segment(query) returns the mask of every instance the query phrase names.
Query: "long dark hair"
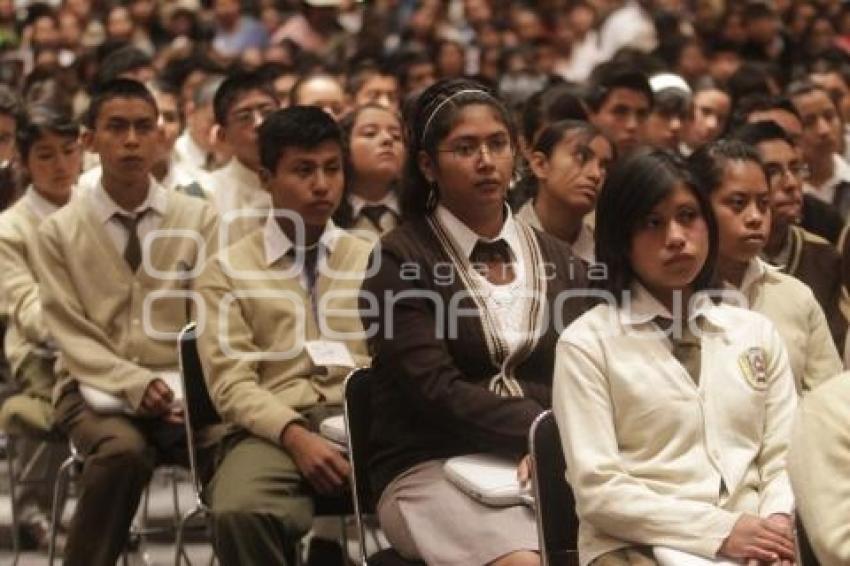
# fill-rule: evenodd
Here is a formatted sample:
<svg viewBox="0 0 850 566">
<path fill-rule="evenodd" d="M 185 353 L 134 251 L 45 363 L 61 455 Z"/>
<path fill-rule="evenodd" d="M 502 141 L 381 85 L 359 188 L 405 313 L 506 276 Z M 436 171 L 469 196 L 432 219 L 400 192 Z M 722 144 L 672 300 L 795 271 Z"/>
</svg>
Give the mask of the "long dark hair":
<svg viewBox="0 0 850 566">
<path fill-rule="evenodd" d="M 516 148 L 516 131 L 509 112 L 505 106 L 481 84 L 467 79 L 446 79 L 431 85 L 409 104 L 405 105 L 404 115 L 406 154 L 401 195 L 401 208 L 405 218 L 421 217 L 431 212 L 438 200 L 439 188 L 428 181 L 420 169 L 418 162 L 418 154 L 423 151 L 436 162 L 437 146 L 450 132 L 461 110 L 466 106 L 475 104 L 488 106 L 494 109 L 508 130 L 512 143 Z"/>
<path fill-rule="evenodd" d="M 344 168 L 345 178 L 345 184 L 344 195 L 333 217 L 335 223 L 342 228 L 348 228 L 352 226 L 353 222 L 351 206 L 346 198 L 353 185 L 356 174 L 351 153 L 351 143 L 354 127 L 360 115 L 367 110 L 379 110 L 388 113 L 396 118 L 403 130 L 403 124 L 400 116 L 393 110 L 376 103 L 367 103 L 357 107 L 342 118 L 339 123 L 343 133 Z M 398 191 L 398 182 L 394 182 L 391 187 L 391 191 Z"/>
<path fill-rule="evenodd" d="M 672 193 L 677 186 L 683 185 L 694 194 L 708 229 L 709 239 L 709 252 L 705 263 L 692 284 L 695 292 L 713 287 L 719 240 L 717 223 L 709 199 L 681 157 L 666 150 L 643 150 L 635 153 L 617 162 L 607 177 L 598 199 L 595 233 L 595 253 L 597 262 L 607 266 L 608 277 L 597 282 L 598 286 L 612 294 L 615 301 L 620 302 L 625 291 L 629 290 L 636 277 L 631 265 L 631 242 L 639 223 L 643 221 L 656 205 Z"/>
</svg>

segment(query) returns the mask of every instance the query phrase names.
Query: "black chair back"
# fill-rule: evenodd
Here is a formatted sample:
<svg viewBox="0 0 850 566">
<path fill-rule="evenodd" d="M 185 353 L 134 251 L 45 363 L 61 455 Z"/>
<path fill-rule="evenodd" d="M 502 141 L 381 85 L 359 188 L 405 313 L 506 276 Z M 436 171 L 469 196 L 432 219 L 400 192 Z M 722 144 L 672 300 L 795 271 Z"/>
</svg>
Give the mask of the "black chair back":
<svg viewBox="0 0 850 566">
<path fill-rule="evenodd" d="M 197 348 L 196 333 L 196 322 L 191 322 L 180 332 L 178 354 L 180 371 L 184 390 L 184 417 L 187 439 L 190 464 L 190 471 L 195 489 L 198 496 L 202 493 L 203 487 L 198 472 L 195 449 L 195 433 L 210 425 L 220 423 L 221 419 L 214 406 L 208 392 L 200 359 Z"/>
<path fill-rule="evenodd" d="M 578 519 L 575 513 L 575 501 L 569 485 L 566 480 L 566 464 L 556 422 L 551 411 L 547 411 L 538 416 L 531 428 L 529 441 L 533 470 L 533 480 L 538 531 L 543 566 L 557 566 L 578 564 L 577 544 L 578 532 Z"/>
</svg>

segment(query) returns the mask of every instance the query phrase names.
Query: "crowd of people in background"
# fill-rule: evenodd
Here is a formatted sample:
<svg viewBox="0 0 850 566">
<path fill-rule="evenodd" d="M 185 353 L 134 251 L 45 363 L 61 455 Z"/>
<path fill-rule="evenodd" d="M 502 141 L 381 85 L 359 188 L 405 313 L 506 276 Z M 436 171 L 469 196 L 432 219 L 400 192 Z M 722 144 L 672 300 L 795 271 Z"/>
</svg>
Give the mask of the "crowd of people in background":
<svg viewBox="0 0 850 566">
<path fill-rule="evenodd" d="M 120 554 L 141 495 L 159 463 L 187 460 L 177 370 L 176 333 L 195 320 L 206 385 L 221 421 L 198 448 L 215 550 L 223 565 L 294 564 L 299 539 L 312 529 L 309 564 L 343 564 L 342 551 L 314 517 L 314 498 L 344 491 L 351 468 L 346 458 L 319 434 L 319 422 L 340 412 L 343 379 L 351 368 L 370 365 L 374 381 L 369 465 L 380 527 L 403 560 L 433 564 L 540 564 L 535 518 L 526 507 L 492 508 L 465 496 L 447 481 L 442 465 L 450 457 L 486 452 L 514 461 L 523 482 L 529 477 L 526 436 L 536 416 L 555 410 L 579 520 L 579 561 L 597 566 L 672 564 L 666 550 L 743 564 L 793 564 L 798 516 L 822 565 L 850 564 L 849 410 L 850 382 L 842 373 L 850 361 L 850 4 L 836 0 L 0 0 L 0 319 L 5 331 L 0 427 L 15 437 L 20 455 L 38 455 L 34 473 L 55 475 L 67 449 L 62 442 L 40 451 L 45 433 L 66 436 L 84 461 L 74 518 L 58 543 L 68 565 L 112 565 Z M 46 549 L 51 492 L 28 486 L 16 496 L 26 544 Z M 584 288 L 611 294 L 613 301 L 600 305 Z"/>
</svg>

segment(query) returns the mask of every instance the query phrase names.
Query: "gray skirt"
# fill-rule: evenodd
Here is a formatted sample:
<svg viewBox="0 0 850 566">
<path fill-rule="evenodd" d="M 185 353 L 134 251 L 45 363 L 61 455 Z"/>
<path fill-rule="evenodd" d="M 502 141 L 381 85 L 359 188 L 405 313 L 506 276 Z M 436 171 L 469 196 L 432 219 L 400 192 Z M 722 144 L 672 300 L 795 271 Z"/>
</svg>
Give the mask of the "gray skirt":
<svg viewBox="0 0 850 566">
<path fill-rule="evenodd" d="M 537 551 L 539 547 L 534 512 L 526 506 L 490 507 L 477 502 L 458 489 L 446 479 L 442 468 L 445 460 L 432 460 L 415 466 L 393 480 L 384 491 L 378 503 L 377 512 L 381 527 L 395 550 L 408 559 L 421 560 L 432 566 L 465 566 L 484 565 L 516 551 Z"/>
</svg>

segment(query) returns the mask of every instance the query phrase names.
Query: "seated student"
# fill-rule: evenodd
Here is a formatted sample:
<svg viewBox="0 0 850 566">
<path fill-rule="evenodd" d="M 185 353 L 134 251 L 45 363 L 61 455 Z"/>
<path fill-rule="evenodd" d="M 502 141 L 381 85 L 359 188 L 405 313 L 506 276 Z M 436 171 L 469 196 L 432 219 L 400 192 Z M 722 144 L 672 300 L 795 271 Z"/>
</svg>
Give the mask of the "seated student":
<svg viewBox="0 0 850 566">
<path fill-rule="evenodd" d="M 359 65 L 349 74 L 346 86 L 347 93 L 355 107 L 370 104 L 376 104 L 388 108 L 397 113 L 400 109 L 399 92 L 399 85 L 396 76 L 383 67 L 373 62 L 368 61 Z"/>
<path fill-rule="evenodd" d="M 731 108 L 731 99 L 728 93 L 709 79 L 695 87 L 693 97 L 693 110 L 685 125 L 683 151 L 688 155 L 703 145 L 719 138 L 725 131 Z"/>
<path fill-rule="evenodd" d="M 538 543 L 533 514 L 525 507 L 492 508 L 477 502 L 449 483 L 442 469 L 446 458 L 485 451 L 517 461 L 521 478 L 527 477 L 527 437 L 532 421 L 549 406 L 556 325 L 568 323 L 578 315 L 585 302 L 571 299 L 559 302 L 562 293 L 585 285 L 585 270 L 566 245 L 515 220 L 505 202 L 517 149 L 515 132 L 506 107 L 474 81 L 450 79 L 433 84 L 420 95 L 411 114 L 403 224 L 385 236 L 372 260 L 377 271 L 364 282 L 363 291 L 377 302 L 374 316 L 364 311 L 364 327 L 370 328 L 370 350 L 374 355 L 373 428 L 370 470 L 378 500 L 378 519 L 391 544 L 406 558 L 422 560 L 429 564 L 539 564 Z"/>
<path fill-rule="evenodd" d="M 802 135 L 800 139 L 800 148 L 810 170 L 809 178 L 804 186 L 804 190 L 822 201 L 832 205 L 838 210 L 845 222 L 850 218 L 850 166 L 839 153 L 843 138 L 843 124 L 838 110 L 826 90 L 809 82 L 801 82 L 789 85 L 789 95 L 800 117 L 803 127 Z"/>
<path fill-rule="evenodd" d="M 355 109 L 341 121 L 346 143 L 347 176 L 345 197 L 335 215 L 335 220 L 340 227 L 361 230 L 380 236 L 397 226 L 401 213 L 396 186 L 400 180 L 404 148 L 403 144 L 401 119 L 396 112 L 373 103 Z"/>
<path fill-rule="evenodd" d="M 304 75 L 294 84 L 290 93 L 290 101 L 292 105 L 302 105 L 319 106 L 336 120 L 340 120 L 349 110 L 348 101 L 344 88 L 337 78 L 327 72 L 318 72 Z"/>
<path fill-rule="evenodd" d="M 585 217 L 594 210 L 599 189 L 604 181 L 606 171 L 614 157 L 614 146 L 598 129 L 586 122 L 566 120 L 549 125 L 537 136 L 530 155 L 529 165 L 537 184 L 536 196 L 519 210 L 516 217 L 534 228 L 548 233 L 562 240 L 570 245 L 574 254 L 588 264 L 594 263 L 593 252 L 593 229 L 585 221 Z"/>
<path fill-rule="evenodd" d="M 219 75 L 214 75 L 205 79 L 194 89 L 189 100 L 183 102 L 186 126 L 182 133 L 175 142 L 174 149 L 175 160 L 194 177 L 200 179 L 206 179 L 209 173 L 218 167 L 220 159 L 213 144 L 213 138 L 211 132 L 215 122 L 213 107 L 215 94 L 224 79 Z"/>
<path fill-rule="evenodd" d="M 771 189 L 761 160 L 755 148 L 736 140 L 721 140 L 704 146 L 689 158 L 689 165 L 699 183 L 699 188 L 711 203 L 719 226 L 718 276 L 728 289 L 740 291 L 748 308 L 764 315 L 774 323 L 788 350 L 790 366 L 795 379 L 798 394 L 803 394 L 842 370 L 842 364 L 823 312 L 809 287 L 795 278 L 767 264 L 758 257 L 767 242 L 771 219 Z"/>
<path fill-rule="evenodd" d="M 734 133 L 735 137 L 755 147 L 760 154 L 771 190 L 771 226 L 768 238 L 761 255 L 766 261 L 807 284 L 811 289 L 826 316 L 833 339 L 840 353 L 844 351 L 848 322 L 841 310 L 841 304 L 844 294 L 842 284 L 841 257 L 833 245 L 798 225 L 802 215 L 803 190 L 802 185 L 807 169 L 791 139 L 780 126 L 773 122 L 758 122 L 743 127 Z"/>
<path fill-rule="evenodd" d="M 715 303 L 701 291 L 709 290 L 718 253 L 718 228 L 710 204 L 681 159 L 668 152 L 637 153 L 614 166 L 601 192 L 597 208 L 596 259 L 609 267 L 602 289 L 610 294 L 607 302 L 592 309 L 565 330 L 557 346 L 552 405 L 566 456 L 567 477 L 576 499 L 579 521 L 579 562 L 596 566 L 658 564 L 653 546 L 700 556 L 775 564 L 794 559 L 793 498 L 783 465 L 797 399 L 784 345 L 770 321 L 751 311 Z M 663 564 L 683 564 L 681 557 Z"/>
<path fill-rule="evenodd" d="M 787 134 L 799 152 L 803 131 L 803 125 L 799 114 L 790 99 L 783 97 L 772 97 L 755 95 L 742 100 L 736 111 L 737 117 L 737 124 L 729 130 L 734 131 L 746 123 L 755 123 L 763 121 L 772 121 L 777 123 Z M 809 232 L 821 236 L 834 244 L 838 243 L 844 224 L 841 215 L 833 205 L 823 201 L 812 194 L 804 191 L 803 197 L 801 226 Z M 804 178 L 808 178 L 809 172 L 807 167 Z"/>
<path fill-rule="evenodd" d="M 796 501 L 797 512 L 802 520 L 806 535 L 821 565 L 840 565 L 850 563 L 850 490 L 847 472 L 850 466 L 850 375 L 845 373 L 837 376 L 820 386 L 803 399 L 797 413 L 788 456 L 788 470 Z"/>
<path fill-rule="evenodd" d="M 234 243 L 263 224 L 263 219 L 272 204 L 268 193 L 263 187 L 258 174 L 261 166 L 257 144 L 257 130 L 263 119 L 279 108 L 274 92 L 261 76 L 251 73 L 234 73 L 224 80 L 216 92 L 213 104 L 215 120 L 219 127 L 218 133 L 219 141 L 229 149 L 233 156 L 227 165 L 211 173 L 208 178 L 211 199 L 221 217 L 221 230 L 226 244 Z"/>
<path fill-rule="evenodd" d="M 211 397 L 228 428 L 217 454 L 214 474 L 208 486 L 217 556 L 224 565 L 289 564 L 297 541 L 310 529 L 313 510 L 311 493 L 333 494 L 345 486 L 349 471 L 347 460 L 327 441 L 316 434 L 319 423 L 327 414 L 340 411 L 343 378 L 354 367 L 369 364 L 357 303 L 360 285 L 368 262 L 369 245 L 337 228 L 330 219 L 342 196 L 344 182 L 341 132 L 333 119 L 316 107 L 292 107 L 272 113 L 259 129 L 261 176 L 275 206 L 261 229 L 220 252 L 199 276 L 195 287 L 207 309 L 198 342 Z M 331 354 L 319 357 L 320 349 Z"/>
<path fill-rule="evenodd" d="M 32 180 L 23 197 L 0 215 L 0 268 L 3 295 L 8 299 L 10 318 L 4 342 L 6 355 L 13 373 L 13 383 L 31 402 L 22 414 L 23 430 L 44 434 L 51 431 L 53 422 L 51 394 L 55 379 L 53 369 L 56 353 L 42 315 L 36 269 L 38 228 L 45 218 L 66 204 L 70 197 L 81 167 L 81 149 L 79 139 L 79 125 L 66 115 L 47 108 L 32 108 L 17 129 L 17 146 L 22 166 Z M 20 462 L 26 462 L 40 450 L 40 455 L 24 479 L 47 479 L 44 485 L 23 483 L 18 493 L 19 519 L 23 531 L 34 545 L 46 549 L 49 534 L 47 517 L 51 507 L 53 485 L 58 468 L 65 456 L 66 449 L 57 449 L 57 444 L 44 444 L 24 437 L 16 448 Z M 3 428 L 16 426 L 14 422 L 3 422 Z M 2 410 L 0 418 L 5 421 L 8 415 Z"/>
<path fill-rule="evenodd" d="M 647 120 L 653 105 L 653 93 L 648 80 L 644 74 L 625 64 L 612 62 L 599 65 L 592 73 L 590 91 L 586 98 L 591 122 L 603 132 L 616 146 L 618 155 L 625 156 L 642 144 L 646 143 Z"/>
<path fill-rule="evenodd" d="M 160 112 L 160 119 L 159 126 L 161 134 L 161 142 L 157 146 L 157 156 L 152 169 L 152 174 L 155 180 L 167 190 L 176 190 L 200 198 L 207 198 L 204 189 L 199 181 L 207 178 L 196 172 L 191 172 L 180 165 L 173 152 L 174 146 L 182 128 L 182 119 L 179 108 L 179 94 L 177 90 L 163 83 L 154 81 L 146 85 L 153 95 Z M 89 169 L 81 175 L 78 184 L 81 189 L 92 186 L 99 182 L 103 169 L 98 165 Z"/>
<path fill-rule="evenodd" d="M 684 144 L 685 127 L 693 111 L 692 92 L 689 86 L 681 76 L 669 73 L 661 73 L 653 76 L 648 80 L 653 92 L 654 103 L 647 120 L 646 133 L 646 141 L 648 145 L 656 148 L 679 152 Z"/>
<path fill-rule="evenodd" d="M 205 243 L 214 244 L 217 225 L 214 211 L 201 200 L 163 189 L 150 175 L 160 137 L 157 130 L 158 110 L 151 94 L 141 83 L 121 78 L 102 85 L 91 101 L 83 141 L 101 156 L 103 171 L 100 184 L 81 193 L 43 222 L 40 229 L 38 273 L 44 320 L 59 349 L 58 377 L 54 392 L 56 422 L 85 459 L 78 502 L 68 534 L 65 565 L 114 565 L 125 543 L 128 530 L 143 491 L 157 463 L 186 460 L 181 409 L 174 403 L 177 362 L 176 336 L 187 321 L 186 281 L 198 263 L 204 263 Z M 154 299 L 152 293 L 172 295 Z M 187 231 L 198 236 L 180 236 Z"/>
</svg>

